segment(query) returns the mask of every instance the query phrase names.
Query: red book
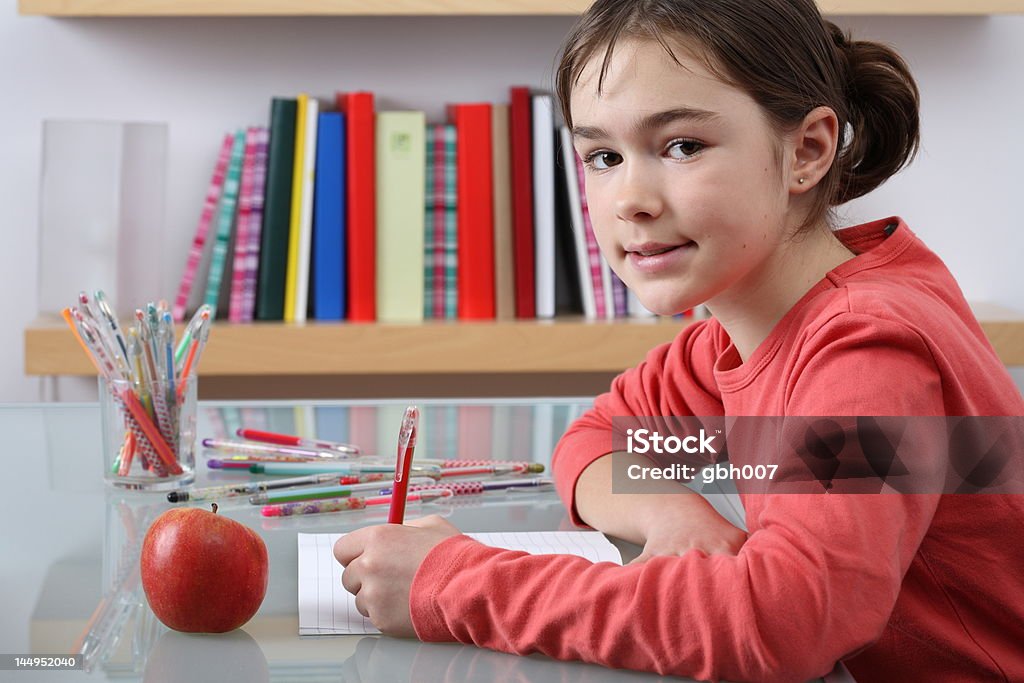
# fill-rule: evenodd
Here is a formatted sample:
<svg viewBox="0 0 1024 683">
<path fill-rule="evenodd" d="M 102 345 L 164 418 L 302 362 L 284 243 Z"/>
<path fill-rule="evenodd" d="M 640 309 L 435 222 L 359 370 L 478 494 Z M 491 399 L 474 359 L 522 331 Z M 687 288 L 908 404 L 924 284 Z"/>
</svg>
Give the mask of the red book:
<svg viewBox="0 0 1024 683">
<path fill-rule="evenodd" d="M 457 151 L 457 207 L 458 319 L 495 319 L 495 281 L 492 172 L 491 107 L 488 102 L 469 104 L 454 104 L 449 106 L 449 119 L 456 127 Z"/>
<path fill-rule="evenodd" d="M 512 87 L 510 91 L 510 147 L 512 182 L 513 235 L 514 255 L 516 316 L 520 318 L 534 318 L 536 314 L 534 258 L 534 237 L 533 214 L 531 105 L 530 92 L 527 87 Z"/>
<path fill-rule="evenodd" d="M 337 110 L 346 113 L 347 157 L 347 237 L 348 303 L 349 319 L 353 321 L 372 321 L 376 320 L 375 263 L 376 258 L 375 173 L 375 125 L 374 94 L 369 92 L 336 93 Z"/>
</svg>

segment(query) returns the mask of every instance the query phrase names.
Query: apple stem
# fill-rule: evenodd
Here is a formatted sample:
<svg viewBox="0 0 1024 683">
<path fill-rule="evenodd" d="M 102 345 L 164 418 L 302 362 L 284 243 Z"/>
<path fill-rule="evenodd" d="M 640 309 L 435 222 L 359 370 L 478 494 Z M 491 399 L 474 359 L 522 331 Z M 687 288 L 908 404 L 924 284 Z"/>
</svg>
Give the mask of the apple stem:
<svg viewBox="0 0 1024 683">
<path fill-rule="evenodd" d="M 215 503 L 211 503 L 212 511 L 215 515 L 217 513 L 218 507 L 217 503 L 213 502 Z"/>
</svg>

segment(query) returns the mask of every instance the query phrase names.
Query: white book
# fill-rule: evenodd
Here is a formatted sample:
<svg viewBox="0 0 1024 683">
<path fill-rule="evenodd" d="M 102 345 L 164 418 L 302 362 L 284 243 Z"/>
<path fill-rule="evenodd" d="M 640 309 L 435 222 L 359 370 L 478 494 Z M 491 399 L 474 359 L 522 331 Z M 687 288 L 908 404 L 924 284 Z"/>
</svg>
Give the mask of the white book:
<svg viewBox="0 0 1024 683">
<path fill-rule="evenodd" d="M 305 322 L 307 318 L 309 283 L 309 271 L 312 237 L 312 216 L 313 210 L 316 150 L 319 103 L 316 98 L 310 97 L 307 102 L 306 111 L 303 163 L 302 192 L 300 211 L 300 225 L 294 318 L 294 322 Z"/>
<path fill-rule="evenodd" d="M 533 177 L 534 195 L 535 279 L 536 318 L 553 318 L 555 314 L 555 226 L 556 219 L 554 163 L 554 120 L 552 99 L 550 95 L 532 95 Z"/>
<path fill-rule="evenodd" d="M 559 129 L 562 159 L 566 180 L 577 267 L 581 290 L 584 314 L 587 319 L 596 319 L 595 294 L 590 272 L 584 221 L 577 170 L 576 155 L 572 142 L 572 137 L 568 127 L 563 125 Z"/>
<path fill-rule="evenodd" d="M 603 295 L 605 302 L 605 319 L 615 319 L 613 275 L 609 265 L 602 253 L 601 258 L 601 268 Z"/>
</svg>

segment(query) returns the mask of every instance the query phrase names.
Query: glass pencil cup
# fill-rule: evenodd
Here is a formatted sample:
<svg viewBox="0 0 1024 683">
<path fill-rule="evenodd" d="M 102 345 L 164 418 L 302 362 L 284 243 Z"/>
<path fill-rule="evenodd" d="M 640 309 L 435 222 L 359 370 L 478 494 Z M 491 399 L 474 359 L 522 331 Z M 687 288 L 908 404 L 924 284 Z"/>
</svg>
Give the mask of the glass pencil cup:
<svg viewBox="0 0 1024 683">
<path fill-rule="evenodd" d="M 99 380 L 99 392 L 105 482 L 121 488 L 138 490 L 163 491 L 185 487 L 194 481 L 197 402 L 197 378 L 194 374 L 182 382 L 171 385 L 165 380 L 152 381 L 144 390 L 139 384 L 126 380 Z"/>
</svg>

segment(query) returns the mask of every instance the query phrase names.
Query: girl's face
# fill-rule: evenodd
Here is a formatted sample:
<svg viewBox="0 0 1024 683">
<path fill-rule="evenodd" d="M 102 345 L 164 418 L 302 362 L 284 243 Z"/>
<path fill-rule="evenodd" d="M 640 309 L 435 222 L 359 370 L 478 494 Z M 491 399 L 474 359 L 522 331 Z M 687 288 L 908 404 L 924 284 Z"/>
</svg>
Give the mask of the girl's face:
<svg viewBox="0 0 1024 683">
<path fill-rule="evenodd" d="M 771 262 L 787 233 L 789 195 L 782 177 L 781 158 L 773 152 L 775 136 L 758 106 L 747 94 L 718 80 L 687 49 L 673 49 L 683 66 L 678 66 L 655 40 L 628 40 L 617 44 L 600 96 L 596 90 L 603 51 L 589 62 L 571 96 L 574 146 L 586 165 L 585 178 L 589 208 L 597 240 L 611 267 L 647 308 L 663 316 L 678 313 L 701 303 L 729 302 L 752 304 L 771 277 Z"/>
</svg>

